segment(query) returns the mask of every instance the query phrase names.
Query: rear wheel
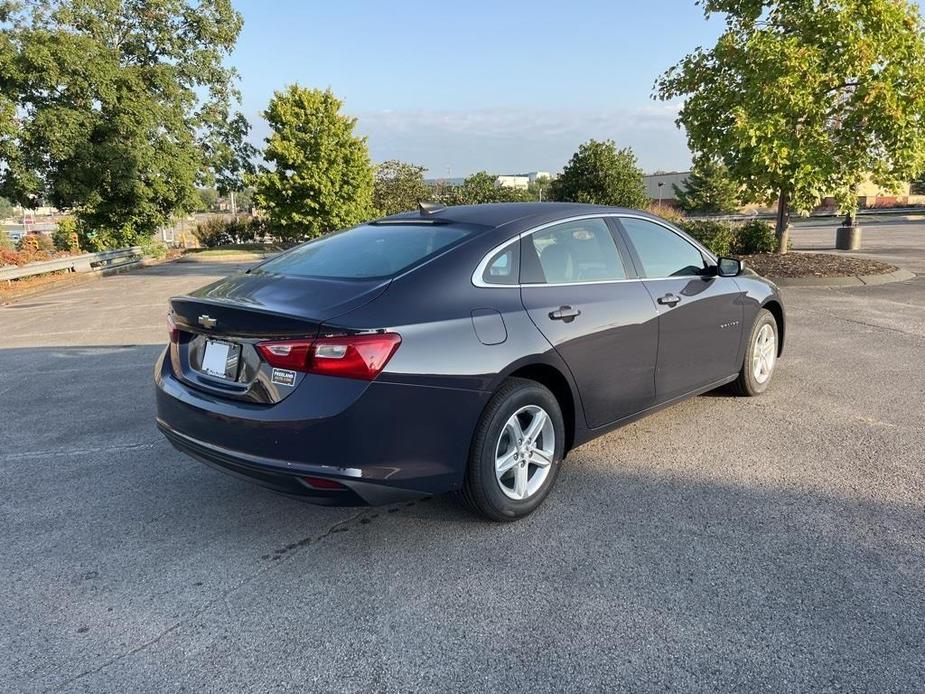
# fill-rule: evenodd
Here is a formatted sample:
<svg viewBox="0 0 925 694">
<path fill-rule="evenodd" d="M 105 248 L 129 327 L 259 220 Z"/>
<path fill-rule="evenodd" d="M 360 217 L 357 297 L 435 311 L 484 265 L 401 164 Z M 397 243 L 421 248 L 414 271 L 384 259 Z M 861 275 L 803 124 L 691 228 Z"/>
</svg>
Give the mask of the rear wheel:
<svg viewBox="0 0 925 694">
<path fill-rule="evenodd" d="M 554 395 L 539 383 L 524 379 L 514 378 L 505 382 L 488 404 L 476 429 L 462 494 L 468 505 L 475 511 L 490 519 L 498 521 L 512 521 L 528 515 L 542 503 L 554 484 L 563 455 L 565 434 L 561 410 Z"/>
<path fill-rule="evenodd" d="M 751 331 L 742 368 L 738 377 L 731 385 L 731 389 L 735 394 L 743 396 L 755 396 L 761 394 L 768 388 L 776 365 L 778 350 L 778 327 L 774 316 L 767 309 L 760 309 Z"/>
</svg>

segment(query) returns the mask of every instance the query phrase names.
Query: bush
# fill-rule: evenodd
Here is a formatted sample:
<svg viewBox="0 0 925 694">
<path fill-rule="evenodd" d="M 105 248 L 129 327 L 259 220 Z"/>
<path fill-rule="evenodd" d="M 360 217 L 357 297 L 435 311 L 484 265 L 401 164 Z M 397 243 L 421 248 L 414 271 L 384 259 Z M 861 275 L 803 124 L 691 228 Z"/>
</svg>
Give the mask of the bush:
<svg viewBox="0 0 925 694">
<path fill-rule="evenodd" d="M 696 221 L 686 221 L 679 225 L 682 229 L 706 247 L 717 256 L 730 256 L 736 245 L 736 230 L 729 224 L 724 222 L 704 220 Z"/>
<path fill-rule="evenodd" d="M 20 266 L 25 264 L 30 261 L 31 257 L 26 254 L 13 250 L 0 248 L 0 266 Z"/>
<path fill-rule="evenodd" d="M 40 252 L 50 253 L 55 250 L 54 244 L 51 237 L 40 233 L 31 233 L 22 237 L 17 244 L 17 250 L 24 253 L 31 254 L 36 254 Z"/>
<path fill-rule="evenodd" d="M 60 219 L 52 236 L 54 248 L 60 251 L 65 251 L 74 252 L 79 250 L 77 223 L 75 218 L 68 216 Z"/>
<path fill-rule="evenodd" d="M 138 245 L 141 247 L 144 256 L 160 259 L 166 256 L 167 250 L 166 246 L 158 239 L 152 236 L 142 240 Z"/>
<path fill-rule="evenodd" d="M 774 253 L 777 249 L 777 239 L 774 228 L 767 222 L 759 220 L 753 220 L 742 225 L 738 230 L 735 248 L 735 252 L 739 254 L 749 254 Z"/>
<path fill-rule="evenodd" d="M 686 218 L 682 212 L 673 207 L 669 206 L 650 205 L 646 210 L 648 213 L 661 218 L 677 226 L 682 227 L 686 222 Z"/>
<path fill-rule="evenodd" d="M 0 250 L 14 251 L 15 245 L 10 237 L 6 231 L 0 229 Z"/>
<path fill-rule="evenodd" d="M 253 242 L 257 237 L 263 235 L 263 223 L 259 219 L 244 216 L 230 219 L 216 216 L 209 218 L 197 225 L 194 235 L 201 245 L 208 248 L 219 246 L 233 245 Z"/>
</svg>

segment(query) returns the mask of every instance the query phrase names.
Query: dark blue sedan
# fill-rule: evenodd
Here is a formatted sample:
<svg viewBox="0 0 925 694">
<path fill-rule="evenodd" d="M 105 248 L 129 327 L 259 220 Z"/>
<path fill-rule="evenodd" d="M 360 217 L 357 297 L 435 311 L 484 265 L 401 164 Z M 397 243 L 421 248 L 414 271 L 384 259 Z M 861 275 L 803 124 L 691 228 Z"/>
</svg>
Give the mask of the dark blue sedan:
<svg viewBox="0 0 925 694">
<path fill-rule="evenodd" d="M 552 490 L 563 457 L 578 445 L 672 403 L 725 385 L 739 395 L 758 395 L 768 387 L 784 342 L 784 307 L 776 287 L 730 258 L 717 258 L 697 242 L 659 218 L 632 210 L 565 203 L 523 203 L 452 207 L 421 205 L 421 210 L 387 217 L 298 246 L 257 266 L 170 301 L 170 343 L 156 367 L 158 427 L 179 450 L 224 471 L 292 495 L 330 505 L 379 504 L 458 490 L 473 509 L 494 520 L 513 520 L 532 512 Z"/>
</svg>

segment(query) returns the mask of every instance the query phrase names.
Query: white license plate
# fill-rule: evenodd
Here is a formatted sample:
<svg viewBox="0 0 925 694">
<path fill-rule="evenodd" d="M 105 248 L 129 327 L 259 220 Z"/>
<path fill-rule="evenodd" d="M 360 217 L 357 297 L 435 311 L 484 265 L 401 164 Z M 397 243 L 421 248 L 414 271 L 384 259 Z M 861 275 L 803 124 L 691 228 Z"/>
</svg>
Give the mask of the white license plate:
<svg viewBox="0 0 925 694">
<path fill-rule="evenodd" d="M 210 375 L 225 378 L 228 365 L 229 354 L 232 346 L 226 343 L 211 341 L 206 342 L 205 350 L 203 356 L 201 370 Z"/>
</svg>

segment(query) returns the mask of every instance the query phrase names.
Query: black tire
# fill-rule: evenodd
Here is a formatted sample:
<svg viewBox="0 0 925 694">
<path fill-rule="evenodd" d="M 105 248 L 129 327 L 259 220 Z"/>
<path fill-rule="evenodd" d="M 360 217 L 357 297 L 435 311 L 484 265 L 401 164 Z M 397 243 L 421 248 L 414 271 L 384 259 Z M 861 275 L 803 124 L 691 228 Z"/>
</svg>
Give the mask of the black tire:
<svg viewBox="0 0 925 694">
<path fill-rule="evenodd" d="M 461 495 L 466 504 L 475 512 L 493 521 L 514 521 L 529 515 L 543 502 L 554 485 L 563 456 L 565 435 L 565 428 L 560 406 L 551 391 L 537 382 L 525 379 L 513 378 L 505 381 L 486 406 L 475 432 L 471 446 L 468 466 Z M 510 498 L 503 492 L 495 471 L 496 451 L 507 423 L 521 408 L 535 406 L 543 409 L 551 422 L 554 435 L 554 455 L 545 478 L 538 489 L 528 497 L 520 500 Z M 528 475 L 531 467 L 527 465 Z"/>
<path fill-rule="evenodd" d="M 771 312 L 765 309 L 760 309 L 749 334 L 742 367 L 737 379 L 730 384 L 729 389 L 732 394 L 747 397 L 753 397 L 764 393 L 768 388 L 773 377 L 773 366 L 766 380 L 761 382 L 756 378 L 752 367 L 754 354 L 757 348 L 757 339 L 764 326 L 769 324 L 774 336 L 774 365 L 779 347 L 779 332 L 776 320 Z"/>
</svg>

